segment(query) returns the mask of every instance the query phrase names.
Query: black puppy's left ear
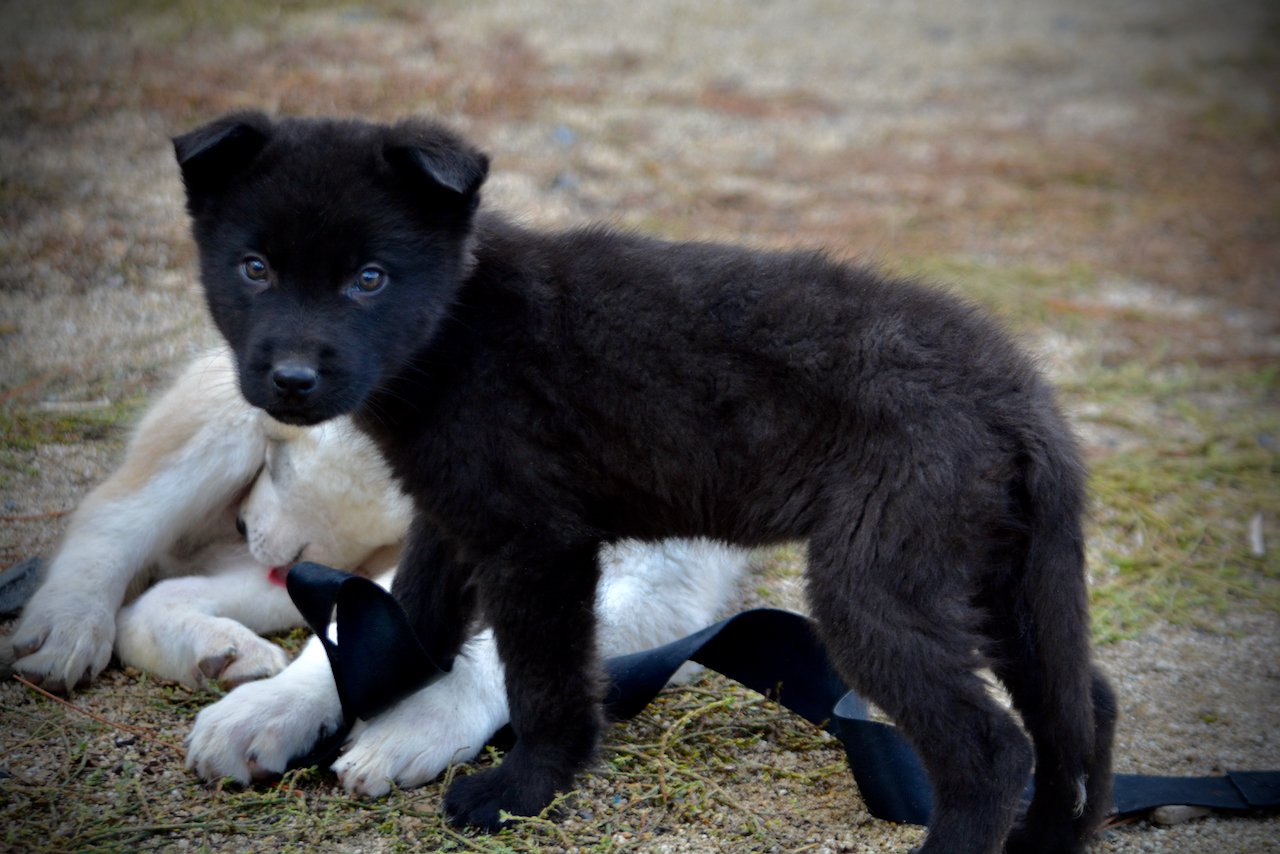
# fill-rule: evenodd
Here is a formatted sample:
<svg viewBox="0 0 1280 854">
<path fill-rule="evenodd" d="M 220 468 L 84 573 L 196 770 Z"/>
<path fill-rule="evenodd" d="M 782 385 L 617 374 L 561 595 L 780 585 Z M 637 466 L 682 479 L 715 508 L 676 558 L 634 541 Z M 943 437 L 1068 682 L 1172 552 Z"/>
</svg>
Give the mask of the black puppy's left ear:
<svg viewBox="0 0 1280 854">
<path fill-rule="evenodd" d="M 474 198 L 487 176 L 489 165 L 488 157 L 459 136 L 439 125 L 418 121 L 401 122 L 393 128 L 384 150 L 384 155 L 393 168 L 407 171 L 426 180 L 430 186 L 465 199 Z"/>
<path fill-rule="evenodd" d="M 229 115 L 173 139 L 174 150 L 187 191 L 189 208 L 194 214 L 203 199 L 222 189 L 236 175 L 245 170 L 270 139 L 272 132 L 271 120 L 261 112 L 242 112 Z"/>
</svg>

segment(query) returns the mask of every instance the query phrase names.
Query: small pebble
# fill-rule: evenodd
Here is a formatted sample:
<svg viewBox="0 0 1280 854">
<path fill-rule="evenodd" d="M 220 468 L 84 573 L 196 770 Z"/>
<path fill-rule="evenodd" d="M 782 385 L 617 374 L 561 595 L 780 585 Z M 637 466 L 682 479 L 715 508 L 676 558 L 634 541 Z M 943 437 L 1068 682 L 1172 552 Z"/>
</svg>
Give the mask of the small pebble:
<svg viewBox="0 0 1280 854">
<path fill-rule="evenodd" d="M 1184 805 L 1167 805 L 1159 807 L 1152 811 L 1150 818 L 1151 824 L 1159 826 L 1171 826 L 1181 824 L 1194 819 L 1203 817 L 1212 813 L 1208 808 Z"/>
</svg>

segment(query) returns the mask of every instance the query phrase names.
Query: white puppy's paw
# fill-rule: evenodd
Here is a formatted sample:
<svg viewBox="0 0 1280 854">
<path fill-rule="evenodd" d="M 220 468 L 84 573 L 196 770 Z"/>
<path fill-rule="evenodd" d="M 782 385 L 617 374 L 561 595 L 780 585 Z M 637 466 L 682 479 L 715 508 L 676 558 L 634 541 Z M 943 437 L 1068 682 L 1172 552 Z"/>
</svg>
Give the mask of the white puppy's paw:
<svg viewBox="0 0 1280 854">
<path fill-rule="evenodd" d="M 287 670 L 278 676 L 241 685 L 221 700 L 200 712 L 186 741 L 188 768 L 207 781 L 228 777 L 243 785 L 252 781 L 269 779 L 283 773 L 290 759 L 308 752 L 318 741 L 342 726 L 342 709 L 331 683 L 327 686 L 293 680 Z"/>
<path fill-rule="evenodd" d="M 476 726 L 460 709 L 458 717 L 440 716 L 417 706 L 414 695 L 356 730 L 349 740 L 344 752 L 332 767 L 346 791 L 359 796 L 378 797 L 388 794 L 393 784 L 400 788 L 411 788 L 425 784 L 439 775 L 451 764 L 468 761 L 476 756 L 494 731 L 486 726 Z"/>
<path fill-rule="evenodd" d="M 184 598 L 180 595 L 190 588 L 207 587 L 217 579 L 181 578 L 163 582 L 120 611 L 117 620 L 116 654 L 123 663 L 194 688 L 216 683 L 226 689 L 251 681 L 273 676 L 282 671 L 289 661 L 285 652 L 238 621 L 201 610 L 209 605 L 198 597 L 198 588 Z"/>
<path fill-rule="evenodd" d="M 288 663 L 287 653 L 277 645 L 260 637 L 234 621 L 225 620 L 232 625 L 224 631 L 212 632 L 193 648 L 194 666 L 189 671 L 197 682 L 215 682 L 226 690 L 251 682 L 271 677 L 281 672 Z"/>
<path fill-rule="evenodd" d="M 425 784 L 439 775 L 451 764 L 468 761 L 477 755 L 490 737 L 508 721 L 502 670 L 488 632 L 465 657 L 459 657 L 449 675 L 407 697 L 387 711 L 354 730 L 341 757 L 331 766 L 346 790 L 353 794 L 371 797 L 384 796 L 393 785 L 406 789 Z"/>
<path fill-rule="evenodd" d="M 42 596 L 39 591 L 30 602 L 13 635 L 12 643 L 15 657 L 14 670 L 25 678 L 50 690 L 63 692 L 86 685 L 104 669 L 110 661 L 116 627 L 114 612 L 101 602 L 62 591 L 49 591 Z"/>
</svg>

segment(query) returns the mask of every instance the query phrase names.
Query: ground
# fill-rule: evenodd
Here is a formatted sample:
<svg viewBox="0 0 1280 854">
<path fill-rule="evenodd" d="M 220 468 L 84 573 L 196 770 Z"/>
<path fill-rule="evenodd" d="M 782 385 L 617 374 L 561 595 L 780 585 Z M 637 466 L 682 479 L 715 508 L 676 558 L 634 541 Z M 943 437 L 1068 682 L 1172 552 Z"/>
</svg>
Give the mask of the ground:
<svg viewBox="0 0 1280 854">
<path fill-rule="evenodd" d="M 1089 549 L 1098 654 L 1121 694 L 1117 770 L 1181 775 L 1280 767 L 1280 488 L 1280 104 L 1280 9 L 1249 0 L 984 0 L 851 4 L 829 0 L 622 3 L 478 2 L 331 4 L 107 2 L 4 2 L 0 17 L 0 568 L 54 547 L 66 513 L 118 458 L 129 421 L 187 353 L 213 339 L 201 305 L 169 137 L 233 108 L 388 117 L 427 112 L 456 124 L 494 156 L 487 202 L 544 228 L 598 220 L 671 237 L 813 247 L 938 281 L 983 302 L 1041 356 L 1088 451 L 1094 496 Z M 838 751 L 800 721 L 713 676 L 667 695 L 637 722 L 611 731 L 600 762 L 565 804 L 566 819 L 530 822 L 492 839 L 443 829 L 438 784 L 371 803 L 349 800 L 325 773 L 303 771 L 268 789 L 207 789 L 184 770 L 178 744 L 208 697 L 115 669 L 67 709 L 14 682 L 0 685 L 0 847 L 15 850 L 397 850 L 410 847 L 494 850 L 905 850 L 922 834 L 868 817 Z M 1212 818 L 1161 828 L 1144 821 L 1107 829 L 1096 851 L 1280 851 L 1280 818 Z M 798 608 L 796 552 L 781 549 L 762 568 L 748 600 Z"/>
</svg>

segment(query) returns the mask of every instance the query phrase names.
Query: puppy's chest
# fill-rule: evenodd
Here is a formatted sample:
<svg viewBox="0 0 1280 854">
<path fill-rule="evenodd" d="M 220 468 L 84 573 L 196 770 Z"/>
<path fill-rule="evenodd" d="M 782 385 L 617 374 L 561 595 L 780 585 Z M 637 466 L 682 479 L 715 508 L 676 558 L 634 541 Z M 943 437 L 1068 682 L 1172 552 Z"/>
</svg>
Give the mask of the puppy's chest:
<svg viewBox="0 0 1280 854">
<path fill-rule="evenodd" d="M 398 480 L 421 507 L 461 504 L 473 512 L 489 497 L 526 489 L 528 483 L 545 478 L 547 469 L 553 469 L 564 443 L 554 437 L 564 428 L 524 391 L 519 390 L 500 372 L 472 371 L 436 388 L 393 385 L 383 390 L 373 406 L 357 418 L 358 425 L 376 441 Z"/>
</svg>

